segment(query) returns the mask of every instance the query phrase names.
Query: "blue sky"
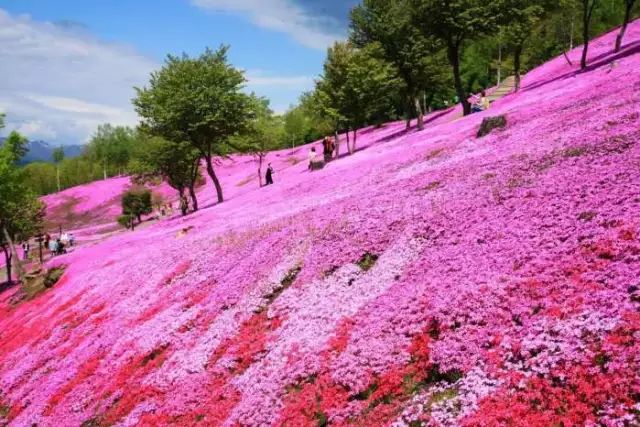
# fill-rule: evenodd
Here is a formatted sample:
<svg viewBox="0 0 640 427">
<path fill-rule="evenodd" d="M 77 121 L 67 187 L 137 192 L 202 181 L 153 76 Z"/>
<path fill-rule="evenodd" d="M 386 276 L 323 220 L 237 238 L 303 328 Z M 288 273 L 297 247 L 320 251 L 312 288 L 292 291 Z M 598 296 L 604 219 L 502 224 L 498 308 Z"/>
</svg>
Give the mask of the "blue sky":
<svg viewBox="0 0 640 427">
<path fill-rule="evenodd" d="M 320 73 L 327 46 L 335 40 L 345 37 L 349 10 L 358 0 L 35 0 L 0 0 L 0 110 L 7 114 L 7 130 L 17 129 L 32 139 L 43 139 L 58 144 L 86 142 L 99 123 L 105 122 L 134 125 L 137 120 L 130 103 L 134 85 L 143 85 L 147 80 L 149 72 L 159 67 L 167 53 L 199 54 L 206 46 L 231 45 L 230 60 L 236 66 L 245 70 L 249 81 L 248 89 L 271 99 L 273 109 L 281 113 L 297 100 L 300 93 L 311 88 L 315 77 Z"/>
</svg>

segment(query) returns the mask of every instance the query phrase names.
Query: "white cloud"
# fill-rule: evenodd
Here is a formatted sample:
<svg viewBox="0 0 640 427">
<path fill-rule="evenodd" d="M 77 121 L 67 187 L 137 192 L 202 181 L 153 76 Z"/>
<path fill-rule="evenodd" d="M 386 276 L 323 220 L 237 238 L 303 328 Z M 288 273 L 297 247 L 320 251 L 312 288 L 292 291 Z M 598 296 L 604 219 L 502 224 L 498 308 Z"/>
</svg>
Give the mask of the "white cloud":
<svg viewBox="0 0 640 427">
<path fill-rule="evenodd" d="M 151 70 L 159 68 L 161 64 L 138 53 L 130 47 L 98 40 L 79 24 L 58 24 L 36 21 L 28 16 L 13 16 L 0 9 L 0 112 L 7 113 L 5 134 L 10 130 L 18 130 L 32 140 L 42 139 L 54 144 L 85 143 L 100 124 L 135 125 L 138 119 L 130 100 L 136 95 L 133 87 L 146 85 Z M 267 71 L 254 69 L 247 71 L 247 90 L 279 101 L 271 107 L 282 112 L 288 107 L 290 100 L 295 100 L 300 93 L 313 87 L 313 77 L 301 75 L 287 76 L 273 75 Z"/>
<path fill-rule="evenodd" d="M 7 129 L 18 129 L 31 139 L 46 139 L 58 143 L 72 143 L 85 142 L 99 124 L 109 122 L 116 124 L 133 125 L 138 121 L 131 104 L 134 93 L 133 87 L 145 84 L 151 71 L 160 65 L 154 61 L 141 55 L 127 46 L 103 42 L 93 37 L 81 28 L 36 21 L 27 16 L 13 16 L 0 9 L 0 109 L 7 113 Z"/>
<path fill-rule="evenodd" d="M 204 9 L 220 12 L 230 12 L 247 16 L 253 23 L 264 28 L 287 34 L 302 45 L 316 49 L 325 49 L 335 41 L 344 36 L 334 31 L 339 25 L 333 18 L 325 16 L 312 16 L 291 0 L 192 0 L 193 4 Z"/>
</svg>

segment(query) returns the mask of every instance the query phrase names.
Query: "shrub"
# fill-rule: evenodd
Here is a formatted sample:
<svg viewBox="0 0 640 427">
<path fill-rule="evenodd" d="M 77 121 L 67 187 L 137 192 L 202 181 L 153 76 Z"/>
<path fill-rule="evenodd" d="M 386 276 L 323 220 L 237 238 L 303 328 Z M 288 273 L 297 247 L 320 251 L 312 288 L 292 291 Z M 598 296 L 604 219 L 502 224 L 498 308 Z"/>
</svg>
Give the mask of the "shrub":
<svg viewBox="0 0 640 427">
<path fill-rule="evenodd" d="M 140 224 L 142 215 L 147 215 L 153 212 L 152 203 L 152 194 L 150 190 L 144 187 L 135 187 L 123 193 L 122 200 L 122 214 L 118 219 L 118 223 L 124 226 L 130 226 L 133 230 L 133 223 L 134 217 Z"/>
<path fill-rule="evenodd" d="M 484 118 L 479 129 L 477 134 L 477 138 L 480 138 L 489 134 L 495 129 L 500 128 L 505 128 L 507 124 L 506 116 L 502 115 L 501 116 L 491 117 Z"/>
</svg>

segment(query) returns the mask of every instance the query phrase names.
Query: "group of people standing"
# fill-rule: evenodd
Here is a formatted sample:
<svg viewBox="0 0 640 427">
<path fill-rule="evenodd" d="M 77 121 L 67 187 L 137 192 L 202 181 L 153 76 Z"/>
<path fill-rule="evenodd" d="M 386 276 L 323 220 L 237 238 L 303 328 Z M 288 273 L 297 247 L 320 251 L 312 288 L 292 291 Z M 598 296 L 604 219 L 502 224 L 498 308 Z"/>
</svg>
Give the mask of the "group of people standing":
<svg viewBox="0 0 640 427">
<path fill-rule="evenodd" d="M 48 232 L 43 236 L 38 237 L 37 242 L 41 242 L 46 250 L 47 250 L 54 256 L 63 254 L 67 252 L 67 247 L 71 247 L 75 245 L 75 236 L 71 233 L 63 233 L 57 238 L 52 238 L 50 234 Z M 27 240 L 21 243 L 22 255 L 23 260 L 27 261 L 30 259 L 31 247 L 31 242 Z"/>
<path fill-rule="evenodd" d="M 323 157 L 319 159 L 315 147 L 311 148 L 309 153 L 308 160 L 309 161 L 308 168 L 311 171 L 323 168 L 326 163 L 330 162 L 333 158 L 334 152 L 336 147 L 335 144 L 335 140 L 331 137 L 325 137 L 322 142 L 323 148 Z"/>
</svg>

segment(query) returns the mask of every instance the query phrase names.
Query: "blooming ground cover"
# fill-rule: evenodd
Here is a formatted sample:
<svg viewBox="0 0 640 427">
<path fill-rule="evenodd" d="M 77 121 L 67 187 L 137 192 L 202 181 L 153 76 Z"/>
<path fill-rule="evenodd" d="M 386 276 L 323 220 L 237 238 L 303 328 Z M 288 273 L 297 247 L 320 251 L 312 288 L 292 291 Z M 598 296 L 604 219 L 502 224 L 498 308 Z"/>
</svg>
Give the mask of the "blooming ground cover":
<svg viewBox="0 0 640 427">
<path fill-rule="evenodd" d="M 559 57 L 526 75 L 522 91 L 495 102 L 490 111 L 457 120 L 455 109 L 432 120 L 424 132 L 404 132 L 402 122 L 359 132 L 359 151 L 310 174 L 305 167 L 306 148 L 272 153 L 276 184 L 260 190 L 251 178 L 256 168 L 249 157 L 236 157 L 219 166 L 228 201 L 216 207 L 210 187 L 200 192 L 206 208 L 188 217 L 168 219 L 132 233 L 123 233 L 51 261 L 68 266 L 59 283 L 36 299 L 12 306 L 10 290 L 0 295 L 0 417 L 14 426 L 190 425 L 225 426 L 421 425 L 462 426 L 637 425 L 640 421 L 640 143 L 640 21 L 631 26 L 623 53 L 610 55 L 615 33 L 594 40 L 591 52 L 593 66 L 581 74 Z M 508 126 L 479 140 L 474 136 L 483 117 L 498 114 L 507 114 Z"/>
</svg>

